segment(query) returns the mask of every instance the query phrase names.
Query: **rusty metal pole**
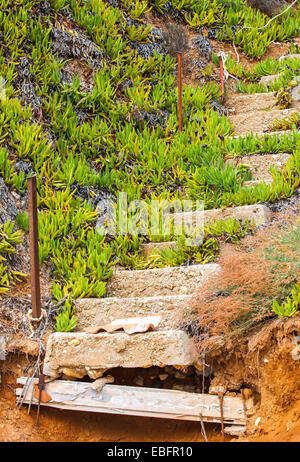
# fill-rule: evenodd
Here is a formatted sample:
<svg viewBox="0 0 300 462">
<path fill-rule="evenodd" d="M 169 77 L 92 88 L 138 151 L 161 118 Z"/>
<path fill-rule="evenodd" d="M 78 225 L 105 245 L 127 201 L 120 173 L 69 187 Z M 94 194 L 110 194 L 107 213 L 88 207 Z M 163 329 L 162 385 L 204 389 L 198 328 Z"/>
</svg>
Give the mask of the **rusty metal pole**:
<svg viewBox="0 0 300 462">
<path fill-rule="evenodd" d="M 223 404 L 224 394 L 222 393 L 220 394 L 219 395 L 220 408 L 221 422 L 222 440 L 222 442 L 225 442 L 224 424 L 224 419 Z"/>
<path fill-rule="evenodd" d="M 221 97 L 221 101 L 223 105 L 225 102 L 225 89 L 224 76 L 224 72 L 223 61 L 221 57 L 220 58 L 220 71 L 221 89 L 222 94 Z"/>
<path fill-rule="evenodd" d="M 38 224 L 37 201 L 37 195 L 36 176 L 28 178 L 28 202 L 29 224 L 30 258 L 31 287 L 32 316 L 32 318 L 37 319 L 41 317 L 41 296 L 40 289 L 39 266 L 39 259 L 38 236 Z"/>
<path fill-rule="evenodd" d="M 182 131 L 182 55 L 179 51 L 178 54 L 178 107 L 179 127 L 179 131 Z"/>
</svg>

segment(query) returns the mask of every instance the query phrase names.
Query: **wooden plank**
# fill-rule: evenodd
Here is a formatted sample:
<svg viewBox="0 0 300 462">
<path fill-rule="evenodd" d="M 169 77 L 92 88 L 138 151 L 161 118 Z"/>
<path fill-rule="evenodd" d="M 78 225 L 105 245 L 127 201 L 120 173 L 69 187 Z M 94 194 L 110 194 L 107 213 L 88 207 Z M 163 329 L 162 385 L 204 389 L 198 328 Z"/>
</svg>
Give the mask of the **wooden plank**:
<svg viewBox="0 0 300 462">
<path fill-rule="evenodd" d="M 91 388 L 91 383 L 59 380 L 55 380 L 46 385 L 46 392 L 51 396 L 52 401 L 40 404 L 50 407 L 90 412 L 119 414 L 120 415 L 129 415 L 200 421 L 200 414 L 204 422 L 221 422 L 220 404 L 218 396 L 214 395 L 190 393 L 173 390 L 157 389 L 106 384 L 99 393 Z M 242 399 L 237 397 L 225 397 L 223 403 L 224 423 L 235 424 L 246 424 L 246 419 Z M 37 400 L 33 397 L 33 384 L 38 381 L 30 379 L 23 402 L 27 404 L 38 404 Z M 23 377 L 16 381 L 24 385 L 27 379 Z M 17 396 L 21 395 L 23 389 L 19 388 L 15 391 Z"/>
</svg>

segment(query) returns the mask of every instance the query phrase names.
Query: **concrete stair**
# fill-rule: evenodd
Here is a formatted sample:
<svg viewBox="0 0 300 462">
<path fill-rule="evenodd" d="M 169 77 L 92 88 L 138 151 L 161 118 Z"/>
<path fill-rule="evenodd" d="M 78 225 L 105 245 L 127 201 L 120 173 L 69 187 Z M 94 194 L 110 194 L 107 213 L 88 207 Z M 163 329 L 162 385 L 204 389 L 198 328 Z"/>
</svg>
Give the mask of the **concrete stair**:
<svg viewBox="0 0 300 462">
<path fill-rule="evenodd" d="M 238 128 L 234 132 L 239 135 L 244 135 L 249 133 L 249 129 L 254 133 L 256 133 L 254 126 L 259 126 L 259 132 L 262 132 L 266 134 L 272 134 L 272 132 L 268 133 L 265 133 L 270 127 L 274 121 L 279 120 L 283 120 L 289 118 L 294 114 L 299 112 L 295 109 L 290 108 L 281 110 L 277 109 L 269 110 L 258 110 L 252 111 L 230 116 L 230 120 L 234 127 L 238 124 Z"/>
<path fill-rule="evenodd" d="M 217 220 L 224 220 L 230 218 L 235 218 L 244 222 L 245 220 L 254 221 L 257 226 L 265 225 L 268 223 L 270 216 L 270 212 L 267 207 L 260 205 L 251 205 L 221 209 L 217 209 L 207 210 L 203 212 L 180 213 L 168 214 L 169 220 L 174 218 L 181 223 L 186 219 L 188 225 L 203 221 L 204 219 L 204 223 L 212 223 Z M 151 255 L 157 254 L 160 251 L 166 249 L 177 249 L 177 243 L 173 241 L 168 241 L 164 242 L 152 242 L 141 245 L 144 258 L 146 259 Z M 261 182 L 272 183 L 272 175 L 264 173 L 262 177 L 259 171 L 256 175 L 254 171 L 254 181 L 245 182 L 245 186 L 252 186 Z M 251 163 L 250 159 L 254 156 L 250 156 L 239 159 L 238 163 Z M 280 162 L 286 160 L 286 157 L 279 155 Z M 227 162 L 234 162 L 233 159 Z M 264 162 L 262 158 L 260 162 Z M 271 161 L 269 165 L 273 165 Z"/>
<path fill-rule="evenodd" d="M 271 154 L 255 155 L 245 156 L 234 159 L 229 159 L 226 163 L 232 164 L 236 166 L 240 164 L 244 164 L 249 166 L 252 174 L 252 180 L 244 183 L 245 186 L 258 184 L 264 182 L 268 184 L 272 183 L 273 179 L 270 170 L 271 166 L 277 167 L 280 171 L 284 167 L 290 158 L 290 154 L 286 153 L 279 153 L 277 154 Z"/>
<path fill-rule="evenodd" d="M 192 295 L 210 275 L 215 274 L 219 269 L 218 264 L 209 264 L 181 267 L 135 271 L 116 271 L 108 285 L 108 293 L 117 296 L 98 299 L 77 299 L 75 313 L 78 318 L 78 323 L 76 331 L 70 334 L 66 333 L 55 333 L 49 336 L 44 367 L 44 374 L 52 376 L 62 374 L 75 378 L 81 378 L 88 374 L 91 378 L 96 378 L 112 367 L 141 367 L 173 365 L 183 366 L 196 364 L 195 348 L 192 341 L 184 331 L 180 330 L 181 314 L 183 310 L 188 309 Z M 158 314 L 162 317 L 157 330 L 139 334 L 128 335 L 124 332 L 89 334 L 83 331 L 89 327 L 107 324 L 117 319 L 151 315 Z"/>
<path fill-rule="evenodd" d="M 106 370 L 116 367 L 143 367 L 172 365 L 182 367 L 189 365 L 197 365 L 197 357 L 193 341 L 180 327 L 180 314 L 189 307 L 192 295 L 208 278 L 219 270 L 218 264 L 207 264 L 182 267 L 155 269 L 136 271 L 116 270 L 108 284 L 108 298 L 77 300 L 75 313 L 78 318 L 77 331 L 70 333 L 54 333 L 49 336 L 44 365 L 44 373 L 52 377 L 62 374 L 74 378 L 82 378 L 86 375 L 94 379 L 101 377 Z M 158 314 L 162 317 L 157 330 L 144 333 L 129 335 L 123 332 L 90 334 L 82 331 L 88 328 L 106 324 L 117 319 Z M 205 217 L 209 222 L 230 217 L 235 217 L 241 220 L 253 220 L 258 224 L 267 224 L 270 214 L 269 209 L 261 204 L 220 210 L 205 211 Z"/>
<path fill-rule="evenodd" d="M 267 135 L 271 136 L 276 133 L 266 133 L 266 131 L 275 120 L 283 120 L 295 113 L 299 113 L 300 106 L 298 101 L 292 103 L 291 108 L 281 110 L 276 104 L 275 92 L 268 92 L 270 93 L 250 94 L 239 94 L 232 97 L 228 106 L 229 118 L 235 129 L 235 137 L 246 135 L 251 132 L 257 135 Z M 285 131 L 285 133 L 291 133 L 291 131 Z M 279 132 L 277 133 L 281 134 L 284 132 Z"/>
<path fill-rule="evenodd" d="M 182 367 L 190 365 L 197 365 L 199 359 L 192 341 L 185 332 L 178 330 L 163 330 L 130 335 L 122 332 L 93 334 L 81 333 L 53 333 L 48 340 L 43 372 L 50 377 L 56 377 L 62 374 L 75 378 L 83 378 L 86 374 L 93 379 L 101 377 L 106 370 L 117 367 L 132 368 L 147 368 L 153 366 L 163 367 L 167 365 L 178 367 Z"/>
<path fill-rule="evenodd" d="M 258 204 L 253 205 L 239 206 L 230 208 L 206 210 L 205 211 L 176 213 L 165 215 L 170 219 L 174 219 L 174 223 L 186 222 L 194 224 L 204 222 L 206 225 L 220 220 L 225 220 L 229 218 L 234 218 L 243 222 L 247 220 L 252 221 L 258 226 L 266 225 L 268 223 L 270 215 L 270 210 L 266 206 Z"/>
<path fill-rule="evenodd" d="M 119 298 L 89 299 L 82 299 L 77 301 L 75 313 L 78 318 L 77 330 L 84 330 L 91 326 L 97 326 L 107 324 L 117 319 L 131 318 L 137 316 L 145 316 L 155 314 L 160 314 L 162 319 L 157 329 L 175 328 L 178 323 L 181 310 L 189 305 L 191 299 L 191 295 L 173 295 L 171 296 L 141 297 L 137 298 L 133 297 Z"/>
<path fill-rule="evenodd" d="M 107 297 L 100 299 L 85 299 L 77 300 L 75 313 L 78 318 L 77 331 L 70 333 L 54 333 L 49 336 L 44 365 L 44 373 L 52 377 L 62 375 L 74 378 L 82 378 L 87 375 L 93 379 L 101 377 L 105 371 L 117 367 L 132 368 L 170 365 L 180 368 L 190 365 L 202 368 L 193 341 L 180 327 L 181 315 L 189 306 L 193 294 L 213 275 L 220 270 L 218 264 L 210 264 L 134 271 L 116 270 L 107 285 Z M 246 125 L 241 133 L 248 133 L 250 128 L 247 122 L 250 114 L 255 115 L 256 129 L 262 130 L 270 120 L 269 115 L 286 117 L 291 112 L 274 109 L 274 93 L 258 95 L 238 95 L 233 98 L 232 118 L 233 124 L 239 117 L 239 125 Z M 178 221 L 187 220 L 192 222 L 203 219 L 205 224 L 229 218 L 235 218 L 243 222 L 247 220 L 252 221 L 258 226 L 268 224 L 272 212 L 264 205 L 256 204 L 232 208 L 208 210 L 204 212 L 180 213 L 169 214 L 168 218 Z M 111 333 L 103 332 L 96 334 L 90 334 L 83 331 L 87 328 L 107 324 L 115 320 L 159 313 L 161 321 L 156 330 L 128 335 L 122 331 Z M 284 166 L 290 154 L 268 155 L 241 157 L 240 162 L 250 165 L 253 172 L 253 182 L 271 181 L 269 170 L 270 165 Z M 176 247 L 175 241 L 143 244 L 143 251 L 145 258 L 157 250 Z M 268 106 L 271 111 L 263 111 Z"/>
<path fill-rule="evenodd" d="M 133 271 L 129 271 L 123 270 L 114 272 L 107 285 L 107 295 L 111 297 L 117 297 L 121 298 L 128 297 L 144 297 L 173 296 L 179 294 L 185 295 L 193 293 L 210 275 L 215 273 L 219 268 L 217 264 L 211 263 L 212 264 L 161 268 Z"/>
<path fill-rule="evenodd" d="M 232 115 L 248 114 L 254 111 L 261 110 L 272 109 L 276 109 L 276 101 L 275 92 L 269 92 L 267 93 L 245 94 L 238 94 L 234 95 L 230 98 L 230 102 L 227 104 L 228 108 L 229 114 Z"/>
</svg>

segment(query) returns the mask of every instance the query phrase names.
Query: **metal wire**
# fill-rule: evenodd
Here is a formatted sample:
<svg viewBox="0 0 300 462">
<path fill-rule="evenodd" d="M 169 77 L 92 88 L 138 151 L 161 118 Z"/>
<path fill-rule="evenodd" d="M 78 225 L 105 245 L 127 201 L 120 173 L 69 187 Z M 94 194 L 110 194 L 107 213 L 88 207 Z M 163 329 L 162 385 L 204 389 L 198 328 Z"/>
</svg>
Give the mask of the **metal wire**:
<svg viewBox="0 0 300 462">
<path fill-rule="evenodd" d="M 17 403 L 17 407 L 21 408 L 28 390 L 31 382 L 34 377 L 41 373 L 42 359 L 44 355 L 46 349 L 43 343 L 42 339 L 47 329 L 50 324 L 53 313 L 58 310 L 61 305 L 63 305 L 67 297 L 65 297 L 57 303 L 50 303 L 48 307 L 47 314 L 44 325 L 43 324 L 42 329 L 39 329 L 37 333 L 37 337 L 33 338 L 39 341 L 39 350 L 37 359 L 33 367 L 33 372 L 31 376 L 27 378 L 23 388 L 22 392 L 18 398 Z M 30 413 L 30 406 L 29 409 Z"/>
</svg>

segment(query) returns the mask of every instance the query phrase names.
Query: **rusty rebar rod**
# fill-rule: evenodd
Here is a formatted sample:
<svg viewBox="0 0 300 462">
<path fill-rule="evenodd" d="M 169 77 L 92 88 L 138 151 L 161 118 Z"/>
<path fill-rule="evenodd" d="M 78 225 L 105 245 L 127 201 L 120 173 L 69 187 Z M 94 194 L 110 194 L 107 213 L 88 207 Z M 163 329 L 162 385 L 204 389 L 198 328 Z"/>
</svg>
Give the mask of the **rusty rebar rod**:
<svg viewBox="0 0 300 462">
<path fill-rule="evenodd" d="M 224 422 L 223 402 L 224 398 L 224 394 L 222 393 L 220 394 L 219 395 L 220 408 L 221 422 L 222 440 L 222 442 L 225 442 Z"/>
<path fill-rule="evenodd" d="M 178 107 L 179 127 L 179 131 L 182 131 L 182 55 L 179 51 L 178 54 Z"/>
<path fill-rule="evenodd" d="M 31 290 L 32 316 L 33 319 L 39 319 L 41 315 L 41 298 L 40 287 L 39 264 L 38 230 L 38 223 L 37 200 L 37 189 L 36 176 L 28 178 L 28 202 L 29 224 L 29 233 L 30 255 L 30 268 Z"/>
<path fill-rule="evenodd" d="M 221 97 L 221 101 L 223 105 L 225 102 L 225 89 L 224 76 L 224 72 L 223 61 L 221 57 L 220 58 L 220 71 L 221 89 L 221 93 L 222 91 Z"/>
<path fill-rule="evenodd" d="M 37 412 L 36 426 L 40 425 L 39 424 L 40 408 L 42 396 L 42 393 L 45 387 L 45 376 L 44 374 L 40 374 L 39 377 L 38 387 L 39 393 L 38 405 Z"/>
</svg>

